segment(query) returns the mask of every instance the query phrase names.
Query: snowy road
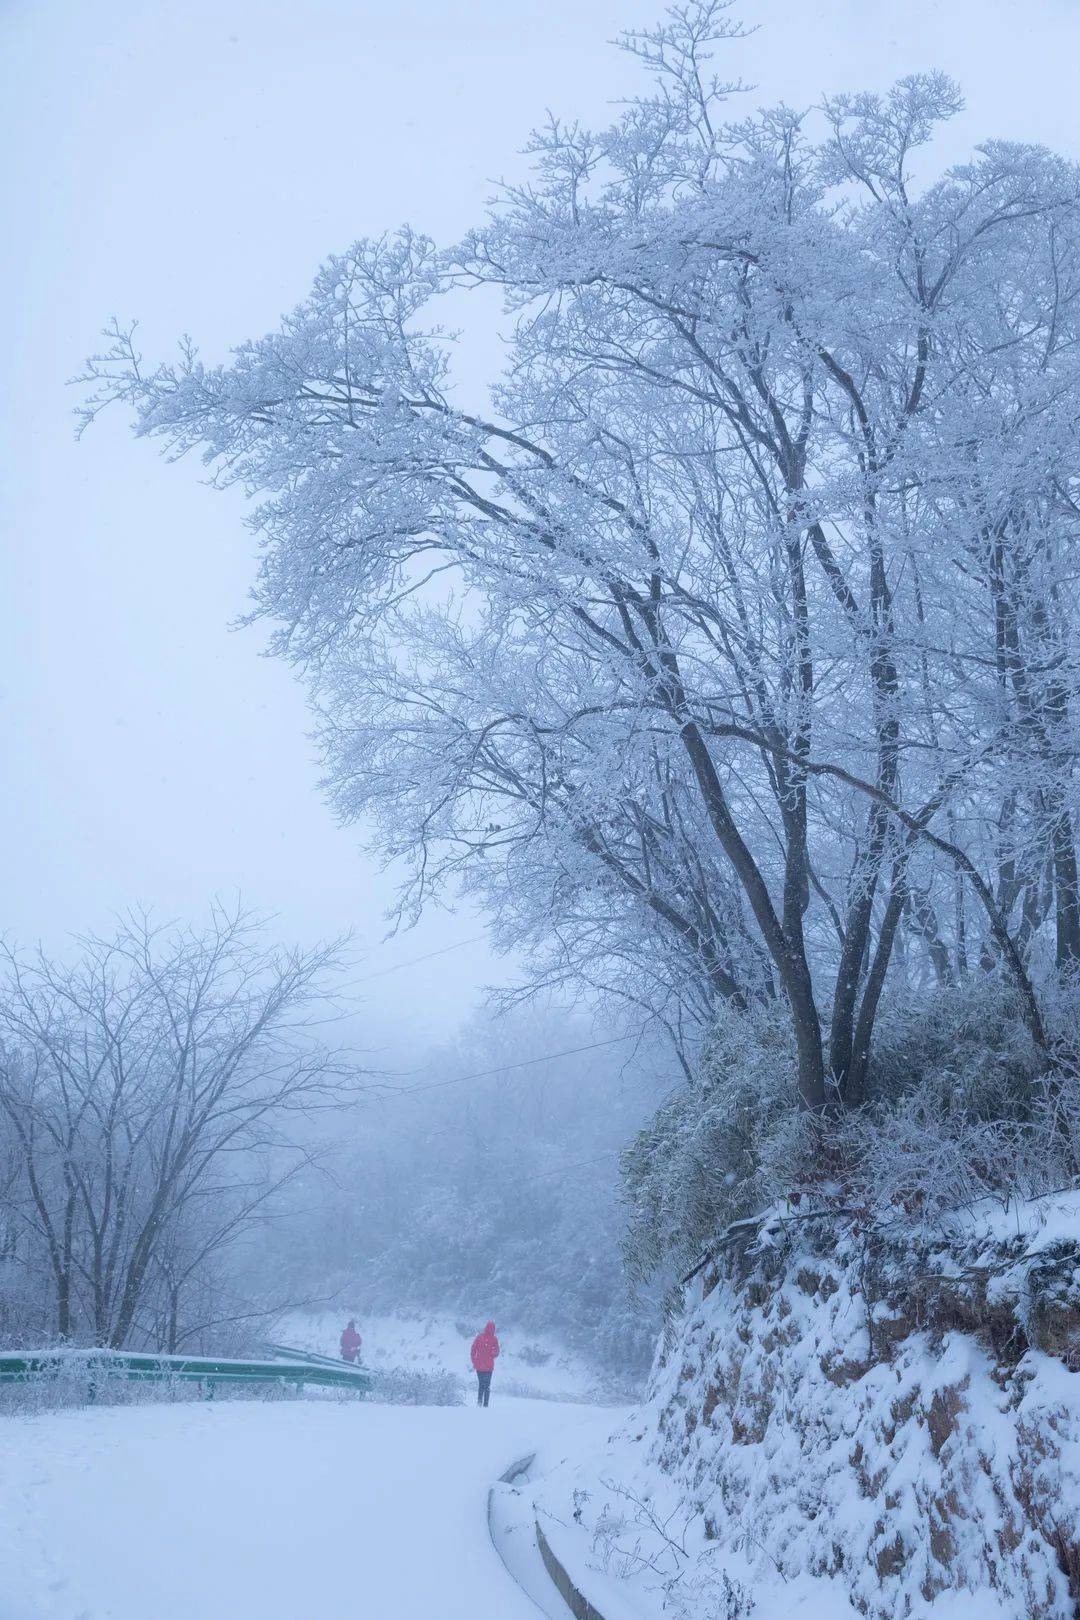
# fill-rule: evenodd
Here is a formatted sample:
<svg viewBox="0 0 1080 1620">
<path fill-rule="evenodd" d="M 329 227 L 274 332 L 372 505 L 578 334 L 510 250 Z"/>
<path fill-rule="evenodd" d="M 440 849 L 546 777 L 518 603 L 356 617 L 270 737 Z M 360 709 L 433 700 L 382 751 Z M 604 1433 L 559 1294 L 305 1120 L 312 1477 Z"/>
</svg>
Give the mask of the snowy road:
<svg viewBox="0 0 1080 1620">
<path fill-rule="evenodd" d="M 617 1420 L 614 1412 L 550 1402 L 503 1399 L 483 1414 L 474 1408 L 398 1407 L 324 1402 L 185 1404 L 72 1411 L 26 1418 L 0 1417 L 0 1620 L 318 1620 L 335 1613 L 410 1620 L 537 1620 L 537 1611 L 510 1581 L 488 1538 L 485 1509 L 488 1486 L 511 1461 L 540 1445 L 576 1449 Z"/>
</svg>

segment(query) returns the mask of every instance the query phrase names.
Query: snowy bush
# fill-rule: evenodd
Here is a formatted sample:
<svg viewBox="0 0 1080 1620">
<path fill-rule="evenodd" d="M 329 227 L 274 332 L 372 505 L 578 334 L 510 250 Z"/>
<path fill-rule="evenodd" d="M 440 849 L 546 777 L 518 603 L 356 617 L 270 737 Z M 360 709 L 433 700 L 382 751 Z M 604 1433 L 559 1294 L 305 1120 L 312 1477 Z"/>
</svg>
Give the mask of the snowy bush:
<svg viewBox="0 0 1080 1620">
<path fill-rule="evenodd" d="M 190 1402 L 242 1400 L 280 1401 L 294 1398 L 291 1387 L 276 1383 L 216 1382 L 211 1396 L 207 1385 L 197 1380 L 178 1378 L 133 1379 L 116 1370 L 74 1357 L 25 1380 L 0 1383 L 0 1412 L 25 1414 L 88 1406 L 137 1406 Z"/>
<path fill-rule="evenodd" d="M 767 1012 L 727 1016 L 706 1046 L 698 1071 L 668 1099 L 622 1155 L 630 1217 L 625 1247 L 631 1271 L 639 1279 L 659 1274 L 668 1284 L 695 1263 L 729 1223 L 788 1199 L 803 1207 L 855 1207 L 879 1219 L 932 1219 L 991 1197 L 1007 1204 L 1074 1184 L 1080 1169 L 1080 1070 L 1066 1059 L 1049 1072 L 1018 1017 L 1013 994 L 997 980 L 988 978 L 946 988 L 893 992 L 882 1013 L 865 1104 L 844 1112 L 830 1127 L 828 1151 L 823 1154 L 820 1129 L 791 1102 L 792 1043 L 784 1024 Z M 1076 1007 L 1062 995 L 1062 1019 Z"/>
<path fill-rule="evenodd" d="M 516 1352 L 517 1358 L 528 1366 L 543 1366 L 550 1362 L 552 1353 L 549 1349 L 545 1349 L 536 1345 L 526 1344 L 519 1347 Z"/>
<path fill-rule="evenodd" d="M 798 1116 L 790 1098 L 795 1053 L 788 1028 L 770 1009 L 743 1017 L 730 1016 L 714 1031 L 691 1078 L 671 1095 L 622 1154 L 625 1194 L 630 1212 L 624 1248 L 631 1275 L 642 1284 L 658 1272 L 667 1282 L 696 1260 L 702 1250 L 729 1222 L 769 1204 L 776 1193 L 766 1166 L 770 1148 Z"/>
<path fill-rule="evenodd" d="M 446 1371 L 427 1372 L 411 1368 L 379 1369 L 367 1399 L 378 1404 L 430 1406 L 451 1406 L 463 1404 L 466 1398 L 464 1381 L 458 1376 Z"/>
</svg>

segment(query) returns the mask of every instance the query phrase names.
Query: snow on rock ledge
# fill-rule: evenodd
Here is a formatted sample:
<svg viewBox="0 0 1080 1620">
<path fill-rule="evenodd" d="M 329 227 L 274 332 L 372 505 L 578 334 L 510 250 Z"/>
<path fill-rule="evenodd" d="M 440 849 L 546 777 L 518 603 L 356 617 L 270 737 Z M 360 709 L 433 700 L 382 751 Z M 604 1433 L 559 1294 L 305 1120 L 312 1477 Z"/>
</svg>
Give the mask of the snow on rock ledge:
<svg viewBox="0 0 1080 1620">
<path fill-rule="evenodd" d="M 1069 1197 L 965 1222 L 932 1236 L 901 1229 L 863 1231 L 848 1217 L 738 1231 L 706 1273 L 701 1298 L 658 1363 L 647 1403 L 601 1456 L 564 1466 L 545 1480 L 536 1498 L 570 1567 L 610 1587 L 617 1577 L 627 1614 L 713 1615 L 734 1620 L 753 1613 L 836 1617 L 855 1614 L 881 1619 L 1075 1620 L 1080 1606 L 1080 1199 Z"/>
</svg>

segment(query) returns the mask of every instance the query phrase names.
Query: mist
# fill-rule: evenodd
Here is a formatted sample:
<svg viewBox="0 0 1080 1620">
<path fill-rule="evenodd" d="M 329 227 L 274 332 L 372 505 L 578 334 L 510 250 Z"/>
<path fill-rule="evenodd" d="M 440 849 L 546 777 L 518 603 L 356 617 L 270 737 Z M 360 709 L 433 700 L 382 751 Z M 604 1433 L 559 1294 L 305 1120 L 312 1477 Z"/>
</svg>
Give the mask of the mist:
<svg viewBox="0 0 1080 1620">
<path fill-rule="evenodd" d="M 165 1568 L 160 1620 L 265 1620 L 351 1605 L 419 1617 L 533 1613 L 741 1620 L 773 1610 L 939 1620 L 973 1597 L 988 1620 L 1065 1620 L 1080 1599 L 1080 1414 L 1066 1373 L 1080 1368 L 1080 775 L 1076 425 L 1080 418 L 1080 10 L 1074 0 L 690 0 L 686 3 L 308 0 L 0 1 L 7 386 L 3 398 L 3 909 L 0 915 L 0 1433 L 0 1566 L 12 1569 L 12 1620 L 143 1614 Z"/>
</svg>

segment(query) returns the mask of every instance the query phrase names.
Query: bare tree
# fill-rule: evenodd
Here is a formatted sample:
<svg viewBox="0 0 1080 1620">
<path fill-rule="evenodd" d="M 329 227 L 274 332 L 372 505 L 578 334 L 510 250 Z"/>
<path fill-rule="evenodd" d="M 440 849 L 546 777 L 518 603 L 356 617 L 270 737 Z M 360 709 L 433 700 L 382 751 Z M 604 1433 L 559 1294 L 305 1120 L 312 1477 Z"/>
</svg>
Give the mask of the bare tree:
<svg viewBox="0 0 1080 1620">
<path fill-rule="evenodd" d="M 57 1336 L 122 1347 L 155 1315 L 169 1344 L 180 1343 L 184 1291 L 204 1284 L 208 1267 L 264 1212 L 276 1188 L 311 1159 L 310 1149 L 290 1149 L 287 1116 L 342 1103 L 356 1083 L 348 1066 L 314 1037 L 313 1010 L 335 965 L 336 947 L 286 951 L 267 947 L 259 920 L 247 912 L 214 907 L 207 928 L 158 927 L 145 914 L 126 917 L 110 938 L 84 937 L 74 966 L 4 949 L 0 1005 L 0 1113 L 6 1148 L 18 1165 L 19 1187 L 9 1198 L 51 1276 Z"/>
</svg>

